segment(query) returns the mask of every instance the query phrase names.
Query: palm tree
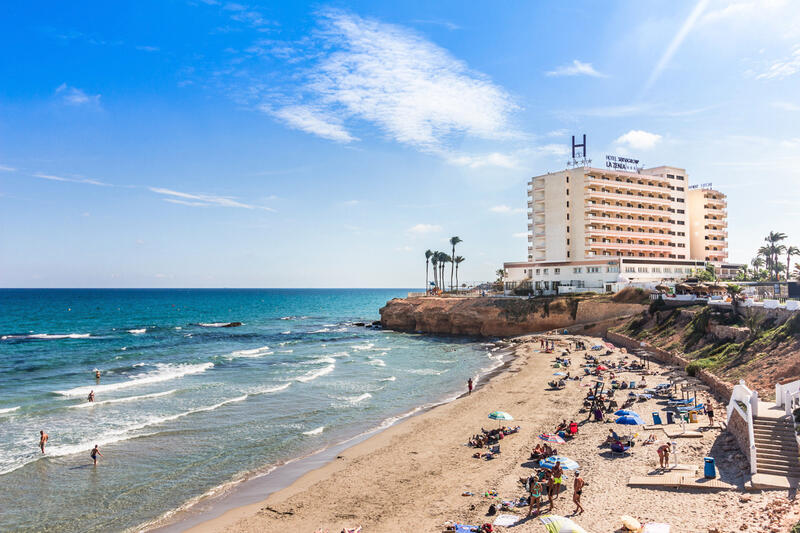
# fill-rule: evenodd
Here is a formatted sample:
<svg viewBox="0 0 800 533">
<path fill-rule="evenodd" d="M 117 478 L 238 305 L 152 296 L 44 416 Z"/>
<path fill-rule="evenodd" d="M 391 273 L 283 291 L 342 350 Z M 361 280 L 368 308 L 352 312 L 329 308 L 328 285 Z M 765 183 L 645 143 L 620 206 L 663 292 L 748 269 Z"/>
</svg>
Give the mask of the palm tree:
<svg viewBox="0 0 800 533">
<path fill-rule="evenodd" d="M 787 256 L 786 273 L 787 282 L 789 279 L 791 255 L 800 255 L 800 248 L 793 246 L 788 246 L 785 251 Z"/>
<path fill-rule="evenodd" d="M 456 256 L 453 261 L 455 266 L 455 274 L 456 288 L 457 290 L 459 286 L 458 279 L 458 270 L 460 263 L 462 263 L 465 259 L 464 257 L 460 256 Z"/>
<path fill-rule="evenodd" d="M 753 267 L 753 281 L 757 281 L 759 277 L 761 269 L 764 265 L 764 259 L 759 255 L 751 260 L 751 264 Z"/>
<path fill-rule="evenodd" d="M 732 308 L 734 315 L 737 313 L 738 305 L 738 298 L 742 292 L 742 288 L 740 285 L 732 284 L 728 284 L 726 288 L 728 293 L 731 297 Z"/>
<path fill-rule="evenodd" d="M 444 283 L 445 279 L 445 275 L 446 263 L 451 262 L 451 258 L 447 253 L 442 252 L 440 258 L 440 279 L 444 290 L 445 287 Z"/>
<path fill-rule="evenodd" d="M 426 295 L 429 289 L 429 264 L 430 260 L 433 255 L 433 252 L 429 249 L 425 251 L 426 265 L 426 272 L 425 289 Z"/>
<path fill-rule="evenodd" d="M 795 265 L 795 266 L 793 274 L 794 278 L 799 282 L 800 282 L 800 265 L 796 264 Z"/>
<path fill-rule="evenodd" d="M 776 282 L 778 279 L 778 271 L 777 267 L 778 261 L 778 256 L 784 252 L 786 248 L 784 245 L 780 245 L 779 243 L 787 238 L 786 233 L 770 231 L 769 235 L 764 239 L 768 244 L 767 248 L 769 254 L 768 265 L 770 272 L 774 272 Z"/>
<path fill-rule="evenodd" d="M 452 246 L 452 253 L 451 257 L 455 259 L 455 249 L 456 245 L 463 241 L 457 236 L 452 236 L 449 241 Z M 450 287 L 452 292 L 453 286 L 453 276 L 455 263 L 452 263 L 451 266 Z"/>
<path fill-rule="evenodd" d="M 438 274 L 439 268 L 438 266 L 439 262 L 439 258 L 442 253 L 437 251 L 433 253 L 431 259 L 432 267 L 433 265 L 434 284 L 437 289 L 439 286 L 439 281 Z"/>
</svg>

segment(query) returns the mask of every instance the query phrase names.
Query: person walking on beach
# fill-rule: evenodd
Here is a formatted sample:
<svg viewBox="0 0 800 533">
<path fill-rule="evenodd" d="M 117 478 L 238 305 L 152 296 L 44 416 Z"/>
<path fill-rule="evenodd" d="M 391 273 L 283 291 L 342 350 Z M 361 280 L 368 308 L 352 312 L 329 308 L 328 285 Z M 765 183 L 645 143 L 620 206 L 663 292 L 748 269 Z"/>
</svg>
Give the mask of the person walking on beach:
<svg viewBox="0 0 800 533">
<path fill-rule="evenodd" d="M 707 401 L 706 412 L 707 415 L 709 420 L 709 426 L 712 427 L 714 426 L 713 419 L 714 413 L 713 408 L 713 404 L 710 396 L 709 396 Z"/>
<path fill-rule="evenodd" d="M 98 445 L 94 445 L 96 446 L 91 450 L 90 455 L 93 461 L 95 467 L 97 464 L 97 457 L 98 455 L 102 457 L 102 455 L 99 451 Z"/>
<path fill-rule="evenodd" d="M 669 444 L 663 444 L 656 450 L 659 456 L 660 466 L 663 470 L 668 466 L 668 462 L 669 458 L 670 448 Z"/>
<path fill-rule="evenodd" d="M 93 390 L 91 390 L 87 398 L 88 401 L 90 402 L 94 402 L 95 395 Z"/>
<path fill-rule="evenodd" d="M 580 502 L 582 492 L 585 482 L 580 475 L 580 472 L 576 471 L 575 476 L 574 483 L 574 487 L 573 502 L 576 504 L 576 508 L 573 514 L 582 514 L 584 510 Z"/>
<path fill-rule="evenodd" d="M 557 461 L 552 469 L 554 487 L 554 497 L 557 499 L 560 491 L 563 479 L 563 471 L 559 461 Z"/>
<path fill-rule="evenodd" d="M 468 395 L 471 395 L 471 393 L 473 389 L 473 379 L 471 378 L 469 378 L 467 382 L 468 388 Z"/>
<path fill-rule="evenodd" d="M 45 452 L 45 446 L 49 438 L 49 435 L 47 434 L 42 430 L 40 430 L 40 441 L 39 445 L 42 453 L 43 455 Z"/>
<path fill-rule="evenodd" d="M 555 485 L 552 473 L 548 469 L 545 472 L 546 479 L 545 477 L 545 482 L 547 486 L 547 492 L 549 503 L 549 511 L 553 511 L 552 510 L 554 506 L 553 500 L 555 489 Z"/>
</svg>

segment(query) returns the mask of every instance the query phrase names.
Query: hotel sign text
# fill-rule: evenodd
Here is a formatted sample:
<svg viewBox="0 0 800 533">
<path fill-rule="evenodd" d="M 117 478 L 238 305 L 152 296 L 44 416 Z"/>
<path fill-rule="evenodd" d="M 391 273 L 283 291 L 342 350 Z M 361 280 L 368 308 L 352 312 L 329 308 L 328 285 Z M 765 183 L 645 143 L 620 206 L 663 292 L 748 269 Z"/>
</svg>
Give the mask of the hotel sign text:
<svg viewBox="0 0 800 533">
<path fill-rule="evenodd" d="M 606 155 L 606 167 L 611 169 L 632 172 L 638 172 L 640 160 L 611 155 Z"/>
</svg>

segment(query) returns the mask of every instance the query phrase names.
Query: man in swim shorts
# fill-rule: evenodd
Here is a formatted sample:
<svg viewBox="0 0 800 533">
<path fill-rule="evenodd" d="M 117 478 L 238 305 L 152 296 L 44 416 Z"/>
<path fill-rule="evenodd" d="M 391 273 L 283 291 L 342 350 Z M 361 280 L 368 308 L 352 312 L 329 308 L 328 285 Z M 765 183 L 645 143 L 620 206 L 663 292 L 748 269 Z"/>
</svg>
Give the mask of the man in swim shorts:
<svg viewBox="0 0 800 533">
<path fill-rule="evenodd" d="M 580 472 L 576 471 L 575 475 L 574 484 L 574 488 L 573 501 L 576 505 L 576 508 L 573 514 L 580 514 L 584 512 L 584 510 L 580 502 L 582 492 L 585 482 L 580 475 Z"/>
<path fill-rule="evenodd" d="M 468 387 L 468 394 L 470 394 L 470 396 L 473 389 L 473 379 L 471 378 L 469 378 L 467 383 Z"/>
<path fill-rule="evenodd" d="M 102 457 L 102 454 L 99 452 L 98 445 L 94 445 L 96 446 L 91 450 L 90 455 L 93 460 L 95 467 L 97 464 L 97 457 L 98 455 Z"/>
<path fill-rule="evenodd" d="M 557 461 L 552 469 L 554 489 L 554 496 L 557 500 L 563 480 L 563 470 L 560 464 L 560 461 Z"/>
<path fill-rule="evenodd" d="M 43 455 L 45 452 L 45 445 L 49 438 L 49 435 L 47 434 L 42 430 L 40 430 L 40 448 Z"/>
<path fill-rule="evenodd" d="M 87 398 L 88 401 L 90 402 L 94 402 L 95 395 L 93 390 L 91 390 Z"/>
</svg>

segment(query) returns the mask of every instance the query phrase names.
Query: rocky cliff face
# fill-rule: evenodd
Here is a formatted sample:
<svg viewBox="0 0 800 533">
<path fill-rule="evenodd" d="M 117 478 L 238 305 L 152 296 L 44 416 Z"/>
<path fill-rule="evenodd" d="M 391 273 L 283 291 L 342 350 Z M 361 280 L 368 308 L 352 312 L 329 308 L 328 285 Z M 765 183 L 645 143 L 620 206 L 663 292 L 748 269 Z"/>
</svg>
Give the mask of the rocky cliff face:
<svg viewBox="0 0 800 533">
<path fill-rule="evenodd" d="M 587 324 L 638 313 L 646 309 L 646 305 L 627 303 L 615 303 L 606 299 L 588 298 L 519 299 L 515 298 L 442 298 L 426 297 L 421 298 L 393 299 L 380 309 L 381 323 L 385 328 L 400 331 L 479 336 L 511 336 L 563 328 L 578 324 Z"/>
</svg>

